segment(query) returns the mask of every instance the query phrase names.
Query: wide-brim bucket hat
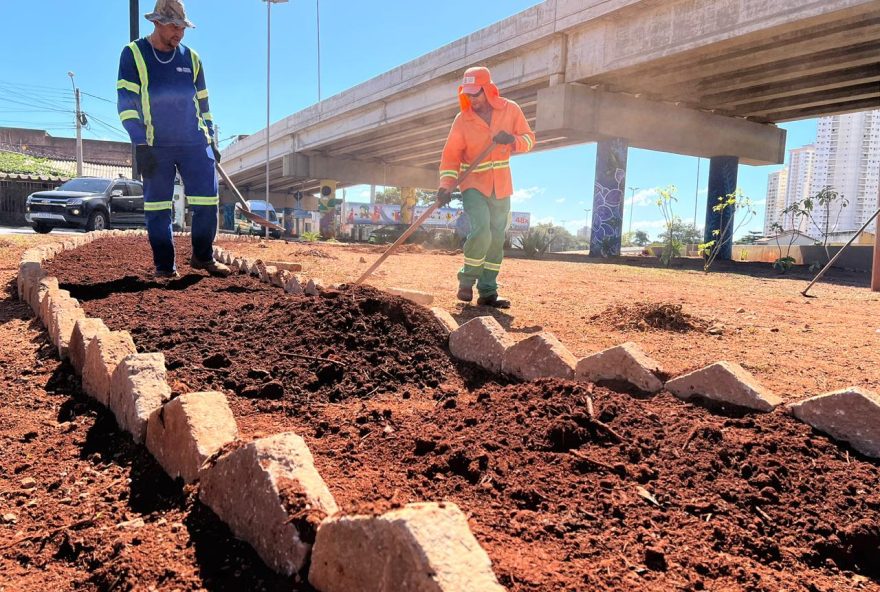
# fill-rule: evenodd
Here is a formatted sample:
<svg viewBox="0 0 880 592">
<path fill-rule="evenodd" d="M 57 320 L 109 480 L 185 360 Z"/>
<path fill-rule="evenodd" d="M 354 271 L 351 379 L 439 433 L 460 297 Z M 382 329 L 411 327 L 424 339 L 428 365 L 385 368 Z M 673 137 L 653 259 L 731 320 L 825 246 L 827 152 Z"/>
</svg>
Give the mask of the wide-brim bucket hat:
<svg viewBox="0 0 880 592">
<path fill-rule="evenodd" d="M 155 7 L 153 12 L 144 15 L 148 21 L 165 25 L 171 24 L 180 27 L 195 28 L 195 25 L 187 18 L 182 0 L 157 0 Z"/>
</svg>

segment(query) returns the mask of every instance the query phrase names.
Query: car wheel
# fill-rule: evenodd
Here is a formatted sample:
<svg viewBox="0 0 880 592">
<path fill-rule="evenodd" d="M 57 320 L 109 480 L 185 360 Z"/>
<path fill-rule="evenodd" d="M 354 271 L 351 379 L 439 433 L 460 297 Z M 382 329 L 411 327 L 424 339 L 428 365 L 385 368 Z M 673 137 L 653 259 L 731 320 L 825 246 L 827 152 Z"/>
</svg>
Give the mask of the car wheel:
<svg viewBox="0 0 880 592">
<path fill-rule="evenodd" d="M 107 217 L 103 211 L 97 210 L 91 213 L 87 222 L 86 229 L 89 231 L 103 230 L 108 228 Z"/>
<path fill-rule="evenodd" d="M 37 233 L 41 234 L 45 234 L 49 233 L 53 230 L 52 226 L 41 223 L 37 223 L 32 226 L 33 230 Z"/>
</svg>

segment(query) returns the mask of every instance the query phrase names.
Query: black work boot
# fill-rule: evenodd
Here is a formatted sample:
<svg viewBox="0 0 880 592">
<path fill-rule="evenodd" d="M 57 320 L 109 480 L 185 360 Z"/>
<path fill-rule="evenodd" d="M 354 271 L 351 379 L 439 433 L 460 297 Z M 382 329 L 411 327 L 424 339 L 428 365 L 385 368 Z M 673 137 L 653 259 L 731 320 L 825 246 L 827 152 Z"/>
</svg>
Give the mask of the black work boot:
<svg viewBox="0 0 880 592">
<path fill-rule="evenodd" d="M 471 302 L 473 298 L 473 286 L 460 286 L 458 290 L 457 295 L 458 300 L 465 302 Z"/>
<path fill-rule="evenodd" d="M 500 298 L 497 294 L 487 295 L 489 296 L 482 296 L 477 299 L 477 305 L 484 306 L 490 306 L 495 308 L 504 309 L 510 308 L 511 304 L 510 300 L 504 298 Z"/>
</svg>

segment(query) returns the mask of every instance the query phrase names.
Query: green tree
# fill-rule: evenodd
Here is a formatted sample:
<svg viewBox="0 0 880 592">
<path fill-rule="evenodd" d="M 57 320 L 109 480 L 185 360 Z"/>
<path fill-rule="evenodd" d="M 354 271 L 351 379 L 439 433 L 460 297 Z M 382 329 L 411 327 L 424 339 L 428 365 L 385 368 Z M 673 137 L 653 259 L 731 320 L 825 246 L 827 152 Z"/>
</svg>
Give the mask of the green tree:
<svg viewBox="0 0 880 592">
<path fill-rule="evenodd" d="M 650 244 L 650 240 L 649 236 L 645 231 L 641 230 L 637 230 L 633 233 L 634 235 L 632 241 L 637 246 L 643 247 Z"/>
<path fill-rule="evenodd" d="M 52 165 L 47 159 L 14 152 L 0 151 L 0 171 L 8 173 L 40 175 L 49 175 L 65 177 L 71 176 L 69 173 Z"/>
<path fill-rule="evenodd" d="M 391 204 L 402 205 L 402 197 L 400 188 L 396 187 L 384 187 L 382 191 L 376 191 L 376 203 L 383 204 Z M 436 191 L 429 191 L 418 189 L 416 191 L 417 201 L 417 205 L 429 205 L 433 203 L 436 198 Z"/>
</svg>

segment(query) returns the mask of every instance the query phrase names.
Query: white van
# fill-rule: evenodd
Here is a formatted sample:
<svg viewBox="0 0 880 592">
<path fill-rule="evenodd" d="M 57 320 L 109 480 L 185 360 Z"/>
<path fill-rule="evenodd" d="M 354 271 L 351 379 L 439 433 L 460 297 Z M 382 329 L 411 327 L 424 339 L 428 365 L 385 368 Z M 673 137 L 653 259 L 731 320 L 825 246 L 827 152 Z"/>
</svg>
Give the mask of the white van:
<svg viewBox="0 0 880 592">
<path fill-rule="evenodd" d="M 250 234 L 260 236 L 265 235 L 265 228 L 258 224 L 252 222 L 246 218 L 241 213 L 241 205 L 236 203 L 234 219 L 234 229 L 237 234 Z M 264 200 L 247 200 L 248 207 L 251 212 L 266 219 L 275 224 L 279 223 L 277 214 L 273 206 Z M 270 236 L 277 238 L 281 237 L 281 232 L 275 229 L 269 229 Z"/>
</svg>

